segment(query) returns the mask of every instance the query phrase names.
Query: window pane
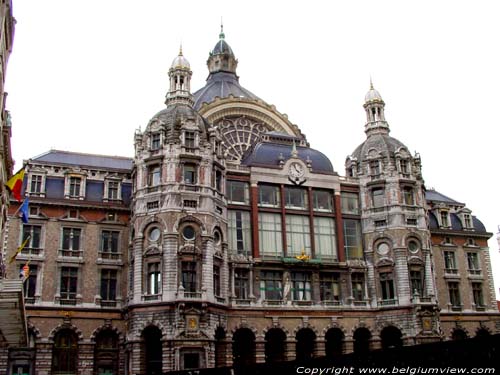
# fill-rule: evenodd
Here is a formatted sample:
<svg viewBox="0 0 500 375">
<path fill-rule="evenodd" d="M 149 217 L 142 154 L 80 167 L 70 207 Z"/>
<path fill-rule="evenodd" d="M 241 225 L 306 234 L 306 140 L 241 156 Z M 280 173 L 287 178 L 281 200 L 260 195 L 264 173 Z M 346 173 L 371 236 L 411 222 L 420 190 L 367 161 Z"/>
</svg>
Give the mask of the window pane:
<svg viewBox="0 0 500 375">
<path fill-rule="evenodd" d="M 315 217 L 314 220 L 315 244 L 315 254 L 317 258 L 325 258 L 337 260 L 336 240 L 335 233 L 335 223 L 333 218 L 329 218 Z"/>
<path fill-rule="evenodd" d="M 353 214 L 359 214 L 359 197 L 357 193 L 350 193 L 342 192 L 341 195 L 341 207 L 342 213 Z"/>
<path fill-rule="evenodd" d="M 228 244 L 230 252 L 247 255 L 251 254 L 252 249 L 251 244 L 251 230 L 250 213 L 245 211 L 230 211 L 228 213 Z"/>
<path fill-rule="evenodd" d="M 357 220 L 352 220 L 346 219 L 343 221 L 344 225 L 344 233 L 345 247 L 346 259 L 362 259 L 363 255 L 360 222 Z"/>
<path fill-rule="evenodd" d="M 280 191 L 278 186 L 268 185 L 259 185 L 258 190 L 259 188 L 259 202 L 258 200 L 259 205 L 266 207 L 280 207 Z"/>
<path fill-rule="evenodd" d="M 314 210 L 319 211 L 332 212 L 333 210 L 333 204 L 332 195 L 331 191 L 323 190 L 313 190 L 313 206 Z"/>
<path fill-rule="evenodd" d="M 261 294 L 265 300 L 282 300 L 282 276 L 281 272 L 277 271 L 261 271 L 260 288 Z"/>
<path fill-rule="evenodd" d="M 372 206 L 375 207 L 381 207 L 385 205 L 384 193 L 384 189 L 380 188 L 374 188 L 372 191 Z"/>
<path fill-rule="evenodd" d="M 228 199 L 228 203 L 235 204 L 242 204 L 249 205 L 249 190 L 248 183 L 240 181 L 227 181 L 227 190 L 226 188 Z"/>
<path fill-rule="evenodd" d="M 290 256 L 300 255 L 303 252 L 311 256 L 310 231 L 309 216 L 290 215 L 286 215 L 286 224 L 287 246 L 287 255 Z"/>
<path fill-rule="evenodd" d="M 301 209 L 308 209 L 307 191 L 305 189 L 293 187 L 285 187 L 285 204 L 286 208 Z"/>
<path fill-rule="evenodd" d="M 263 213 L 259 213 L 259 240 L 260 250 L 263 255 L 282 257 L 283 251 L 281 226 L 281 216 L 278 214 Z"/>
</svg>

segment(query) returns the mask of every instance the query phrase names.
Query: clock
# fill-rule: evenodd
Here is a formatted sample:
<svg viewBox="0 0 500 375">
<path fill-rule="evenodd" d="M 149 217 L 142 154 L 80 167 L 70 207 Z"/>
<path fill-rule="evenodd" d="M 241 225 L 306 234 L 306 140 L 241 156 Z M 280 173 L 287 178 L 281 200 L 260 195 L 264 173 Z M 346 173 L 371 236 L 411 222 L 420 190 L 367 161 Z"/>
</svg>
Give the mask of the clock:
<svg viewBox="0 0 500 375">
<path fill-rule="evenodd" d="M 288 174 L 289 172 L 289 176 L 293 179 L 297 179 L 303 176 L 305 172 L 303 165 L 297 162 L 294 162 L 290 164 Z"/>
</svg>

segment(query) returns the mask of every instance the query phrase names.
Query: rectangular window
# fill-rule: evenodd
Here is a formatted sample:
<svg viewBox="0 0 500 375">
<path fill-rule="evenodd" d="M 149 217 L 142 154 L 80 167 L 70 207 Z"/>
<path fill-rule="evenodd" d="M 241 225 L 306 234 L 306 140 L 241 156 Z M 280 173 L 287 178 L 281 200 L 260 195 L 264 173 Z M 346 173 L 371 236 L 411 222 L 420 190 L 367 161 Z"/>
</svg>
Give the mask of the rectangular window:
<svg viewBox="0 0 500 375">
<path fill-rule="evenodd" d="M 449 227 L 449 215 L 447 211 L 443 211 L 440 213 L 441 221 L 441 225 L 444 227 Z"/>
<path fill-rule="evenodd" d="M 118 253 L 119 251 L 119 236 L 120 232 L 118 231 L 103 230 L 101 233 L 101 252 L 106 253 Z"/>
<path fill-rule="evenodd" d="M 467 254 L 468 270 L 470 274 L 481 274 L 481 265 L 480 267 L 479 257 L 477 252 L 468 252 Z"/>
<path fill-rule="evenodd" d="M 259 228 L 259 242 L 260 252 L 265 256 L 272 256 L 279 257 L 283 256 L 282 232 L 281 215 L 279 214 L 263 213 L 259 213 L 259 218 L 258 222 Z"/>
<path fill-rule="evenodd" d="M 357 220 L 346 219 L 343 220 L 344 228 L 344 235 L 345 245 L 344 245 L 346 257 L 348 259 L 363 259 L 363 253 L 362 244 L 360 222 Z"/>
<path fill-rule="evenodd" d="M 460 296 L 459 283 L 457 282 L 449 282 L 448 285 L 449 298 L 451 306 L 457 308 L 461 308 L 461 300 Z"/>
<path fill-rule="evenodd" d="M 464 217 L 464 224 L 465 228 L 471 228 L 473 227 L 472 224 L 471 216 L 469 214 L 465 214 Z"/>
<path fill-rule="evenodd" d="M 423 274 L 421 270 L 410 270 L 410 274 L 411 294 L 413 295 L 417 292 L 419 296 L 423 296 Z"/>
<path fill-rule="evenodd" d="M 100 295 L 103 301 L 116 301 L 117 281 L 117 270 L 103 269 L 101 272 L 101 288 Z"/>
<path fill-rule="evenodd" d="M 409 165 L 407 160 L 400 160 L 400 171 L 404 176 L 408 176 L 409 174 Z"/>
<path fill-rule="evenodd" d="M 308 206 L 307 190 L 302 188 L 292 187 L 287 186 L 285 189 L 285 207 L 292 209 L 308 209 L 309 205 Z"/>
<path fill-rule="evenodd" d="M 365 288 L 364 283 L 364 274 L 360 273 L 352 273 L 351 276 L 352 298 L 353 296 L 354 301 L 363 301 L 364 299 L 365 294 L 364 289 Z"/>
<path fill-rule="evenodd" d="M 297 272 L 292 272 L 291 275 L 292 287 L 291 292 L 292 290 L 292 300 L 297 301 L 311 301 L 311 276 L 309 273 Z"/>
<path fill-rule="evenodd" d="M 23 225 L 22 242 L 24 242 L 29 236 L 29 239 L 24 248 L 23 253 L 28 251 L 33 254 L 38 254 L 41 247 L 41 233 L 42 227 L 39 225 Z"/>
<path fill-rule="evenodd" d="M 280 191 L 279 186 L 267 185 L 259 185 L 258 190 L 259 194 L 259 198 L 258 203 L 260 206 L 267 207 L 280 207 Z"/>
<path fill-rule="evenodd" d="M 249 274 L 248 270 L 242 269 L 234 269 L 234 290 L 236 299 L 245 300 L 243 299 L 248 299 L 249 293 Z"/>
<path fill-rule="evenodd" d="M 373 208 L 377 208 L 385 206 L 385 200 L 384 196 L 386 191 L 382 188 L 373 188 L 371 193 L 372 197 L 372 206 Z"/>
<path fill-rule="evenodd" d="M 331 191 L 325 190 L 313 190 L 313 208 L 315 211 L 326 212 L 332 212 L 333 210 L 333 197 Z"/>
<path fill-rule="evenodd" d="M 151 149 L 153 150 L 157 150 L 160 148 L 161 144 L 161 134 L 159 133 L 153 133 L 151 137 Z"/>
<path fill-rule="evenodd" d="M 484 305 L 484 301 L 482 287 L 482 283 L 475 283 L 477 282 L 473 283 L 472 284 L 473 300 L 476 307 L 483 307 Z"/>
<path fill-rule="evenodd" d="M 314 217 L 315 248 L 315 257 L 323 259 L 337 260 L 336 238 L 335 235 L 335 223 L 333 218 L 319 217 Z"/>
<path fill-rule="evenodd" d="M 394 290 L 393 277 L 392 273 L 388 272 L 384 272 L 379 274 L 379 278 L 381 290 L 381 298 L 386 301 L 389 300 L 393 300 L 394 298 Z"/>
<path fill-rule="evenodd" d="M 197 279 L 196 275 L 197 273 L 196 266 L 196 262 L 190 261 L 183 261 L 181 269 L 182 269 L 182 284 L 185 293 L 195 293 L 198 291 L 197 284 Z"/>
<path fill-rule="evenodd" d="M 60 298 L 62 303 L 66 301 L 71 301 L 76 300 L 77 293 L 78 279 L 78 268 L 74 267 L 62 267 L 61 270 Z"/>
<path fill-rule="evenodd" d="M 159 261 L 154 263 L 149 263 L 147 266 L 147 293 L 151 295 L 159 294 L 161 289 L 161 274 L 160 265 Z"/>
<path fill-rule="evenodd" d="M 320 273 L 320 297 L 321 301 L 330 302 L 335 302 L 339 303 L 341 299 L 340 278 L 339 273 Z"/>
<path fill-rule="evenodd" d="M 79 177 L 70 177 L 69 180 L 69 196 L 72 197 L 79 197 L 80 195 L 81 189 L 81 185 L 82 179 Z"/>
<path fill-rule="evenodd" d="M 260 284 L 260 289 L 261 295 L 264 300 L 282 300 L 282 296 L 283 292 L 282 287 L 282 273 L 278 271 L 261 271 Z"/>
<path fill-rule="evenodd" d="M 378 160 L 376 161 L 371 161 L 370 164 L 370 173 L 372 177 L 376 177 L 376 178 L 380 177 L 380 164 Z"/>
<path fill-rule="evenodd" d="M 192 164 L 184 164 L 183 177 L 184 175 L 184 183 L 189 184 L 196 184 L 197 182 L 197 172 L 196 165 Z"/>
<path fill-rule="evenodd" d="M 34 194 L 38 194 L 42 193 L 42 184 L 43 176 L 41 175 L 31 175 L 30 192 L 30 193 Z"/>
<path fill-rule="evenodd" d="M 251 228 L 250 213 L 245 211 L 236 211 L 228 210 L 228 246 L 230 252 L 246 255 L 250 255 L 252 250 L 251 241 Z"/>
<path fill-rule="evenodd" d="M 286 215 L 286 225 L 287 247 L 287 255 L 290 256 L 300 255 L 303 251 L 306 254 L 311 255 L 310 231 L 309 216 L 293 215 Z"/>
<path fill-rule="evenodd" d="M 108 194 L 107 199 L 112 200 L 118 200 L 119 198 L 119 184 L 121 184 L 117 181 L 108 181 Z"/>
<path fill-rule="evenodd" d="M 160 184 L 160 176 L 161 178 L 160 170 L 160 166 L 158 165 L 154 165 L 149 167 L 148 168 L 148 186 L 152 187 L 157 186 Z"/>
<path fill-rule="evenodd" d="M 34 298 L 36 293 L 37 277 L 38 271 L 38 267 L 39 266 L 30 264 L 29 267 L 29 274 L 28 278 L 24 281 L 23 285 L 24 291 L 24 295 L 25 299 L 29 299 L 25 301 L 28 302 L 34 302 Z M 20 273 L 25 265 L 25 264 L 21 264 L 20 267 Z"/>
<path fill-rule="evenodd" d="M 236 204 L 249 205 L 250 202 L 249 197 L 249 187 L 247 182 L 237 181 L 227 181 L 226 188 L 227 199 L 229 204 Z"/>
<path fill-rule="evenodd" d="M 360 213 L 359 210 L 359 197 L 358 193 L 354 193 L 342 192 L 341 195 L 341 207 L 342 213 L 347 214 L 353 214 L 357 215 Z"/>
<path fill-rule="evenodd" d="M 403 190 L 403 203 L 406 205 L 411 205 L 411 206 L 415 205 L 414 193 L 413 188 L 409 187 L 404 187 Z"/>
<path fill-rule="evenodd" d="M 186 131 L 185 134 L 185 147 L 191 149 L 196 147 L 195 140 L 195 132 L 190 131 Z"/>
<path fill-rule="evenodd" d="M 445 273 L 452 273 L 454 274 L 458 272 L 456 264 L 455 252 L 451 251 L 444 251 Z"/>
<path fill-rule="evenodd" d="M 214 265 L 213 268 L 213 281 L 214 295 L 217 296 L 221 296 L 221 281 L 220 268 L 218 265 Z"/>
<path fill-rule="evenodd" d="M 79 256 L 81 248 L 81 228 L 63 228 L 62 239 L 62 256 Z"/>
</svg>

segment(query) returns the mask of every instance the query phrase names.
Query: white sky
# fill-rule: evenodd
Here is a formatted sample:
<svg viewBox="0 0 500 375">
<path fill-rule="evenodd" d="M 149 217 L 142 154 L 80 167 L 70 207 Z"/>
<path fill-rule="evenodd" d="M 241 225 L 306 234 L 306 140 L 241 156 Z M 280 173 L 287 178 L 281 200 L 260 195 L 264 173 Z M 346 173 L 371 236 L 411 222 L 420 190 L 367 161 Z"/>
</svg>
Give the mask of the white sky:
<svg viewBox="0 0 500 375">
<path fill-rule="evenodd" d="M 426 185 L 468 205 L 494 235 L 489 243 L 496 276 L 496 288 L 500 287 L 500 258 L 495 237 L 500 223 L 497 170 L 499 139 L 500 50 L 498 46 L 500 3 L 496 1 L 275 1 L 253 1 L 67 0 L 13 0 L 14 15 L 17 20 L 13 50 L 8 67 L 6 89 L 9 93 L 7 104 L 13 119 L 12 147 L 17 169 L 22 161 L 51 149 L 129 156 L 133 157 L 133 135 L 136 128 L 145 127 L 152 116 L 162 109 L 168 81 L 168 69 L 182 42 L 184 54 L 191 63 L 193 92 L 202 87 L 207 76 L 206 59 L 218 39 L 220 19 L 222 15 L 226 38 L 239 60 L 238 73 L 242 85 L 284 113 L 302 129 L 311 145 L 328 156 L 337 171 L 344 175 L 344 159 L 365 139 L 363 99 L 369 87 L 370 75 L 386 103 L 386 116 L 393 136 L 421 154 Z"/>
</svg>

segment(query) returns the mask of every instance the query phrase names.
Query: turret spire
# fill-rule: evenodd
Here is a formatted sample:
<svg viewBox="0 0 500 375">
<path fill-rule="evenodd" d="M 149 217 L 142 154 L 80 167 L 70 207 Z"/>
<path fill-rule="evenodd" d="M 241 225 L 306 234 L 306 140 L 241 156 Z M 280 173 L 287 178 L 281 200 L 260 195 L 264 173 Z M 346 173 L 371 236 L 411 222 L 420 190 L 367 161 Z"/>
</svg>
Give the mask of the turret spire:
<svg viewBox="0 0 500 375">
<path fill-rule="evenodd" d="M 236 74 L 237 61 L 231 48 L 225 40 L 225 32 L 224 34 L 222 19 L 221 20 L 221 30 L 219 36 L 219 40 L 211 52 L 209 58 L 207 62 L 208 67 L 211 74 L 219 72 L 223 72 Z"/>
<path fill-rule="evenodd" d="M 390 130 L 389 131 L 389 126 L 385 119 L 384 109 L 385 105 L 379 92 L 374 88 L 373 83 L 371 76 L 370 77 L 370 88 L 368 92 L 365 96 L 365 100 L 364 107 L 366 112 L 367 120 L 365 127 L 365 132 L 368 136 L 379 133 L 388 134 Z"/>
<path fill-rule="evenodd" d="M 182 48 L 182 44 L 181 42 L 178 56 L 173 61 L 169 70 L 170 86 L 168 93 L 167 93 L 165 102 L 168 106 L 176 104 L 186 104 L 190 106 L 194 104 L 193 98 L 190 92 L 190 81 L 192 74 L 188 60 L 183 55 Z"/>
</svg>

